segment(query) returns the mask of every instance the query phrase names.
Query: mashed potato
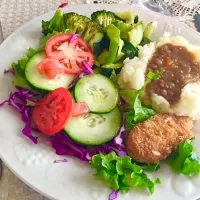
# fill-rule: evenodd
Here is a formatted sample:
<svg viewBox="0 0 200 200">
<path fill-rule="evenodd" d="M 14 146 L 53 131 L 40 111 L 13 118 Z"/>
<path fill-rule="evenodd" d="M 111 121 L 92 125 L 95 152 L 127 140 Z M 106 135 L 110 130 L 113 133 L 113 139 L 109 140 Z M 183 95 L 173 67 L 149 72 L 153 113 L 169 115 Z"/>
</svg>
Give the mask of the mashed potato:
<svg viewBox="0 0 200 200">
<path fill-rule="evenodd" d="M 174 45 L 183 46 L 187 48 L 191 52 L 195 55 L 195 60 L 200 60 L 200 47 L 190 44 L 187 40 L 180 36 L 173 36 L 169 33 L 165 33 L 157 42 L 153 42 L 149 44 L 142 47 L 139 47 L 139 51 L 138 56 L 133 59 L 126 59 L 124 62 L 124 66 L 119 75 L 118 82 L 122 89 L 140 89 L 144 84 L 145 79 L 145 75 L 148 63 L 155 51 L 157 47 L 161 46 L 165 44 L 170 43 Z M 182 90 L 181 96 L 179 101 L 175 105 L 171 106 L 169 102 L 163 97 L 153 93 L 150 97 L 144 92 L 141 96 L 142 101 L 147 105 L 150 106 L 154 109 L 159 113 L 173 113 L 180 116 L 188 116 L 195 120 L 200 119 L 200 83 L 191 83 L 186 85 Z"/>
</svg>

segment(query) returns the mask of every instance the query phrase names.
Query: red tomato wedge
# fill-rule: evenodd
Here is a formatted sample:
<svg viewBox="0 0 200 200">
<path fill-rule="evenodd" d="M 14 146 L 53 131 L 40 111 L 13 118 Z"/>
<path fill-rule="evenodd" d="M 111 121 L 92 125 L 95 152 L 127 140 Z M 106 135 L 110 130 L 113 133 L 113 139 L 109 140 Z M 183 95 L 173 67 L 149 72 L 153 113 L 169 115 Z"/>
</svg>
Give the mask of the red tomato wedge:
<svg viewBox="0 0 200 200">
<path fill-rule="evenodd" d="M 88 113 L 90 112 L 89 108 L 85 102 L 76 102 L 78 103 L 74 103 L 73 108 L 72 115 L 73 117 Z"/>
<path fill-rule="evenodd" d="M 58 88 L 53 91 L 45 96 L 34 108 L 33 112 L 32 113 L 32 119 L 38 129 L 43 133 L 48 135 L 52 135 L 62 130 L 67 122 L 71 116 L 73 108 L 73 101 L 72 97 L 70 93 L 67 89 L 63 88 Z"/>
<path fill-rule="evenodd" d="M 94 62 L 94 56 L 91 50 L 85 42 L 79 37 L 75 38 L 77 39 L 72 39 L 73 35 L 74 34 L 61 33 L 63 34 L 58 34 L 49 39 L 47 43 L 45 48 L 46 56 L 49 58 L 57 59 L 58 60 L 62 63 L 65 68 L 65 73 L 77 74 L 81 72 L 84 69 L 82 65 L 82 61 L 86 61 L 90 66 L 92 66 Z"/>
<path fill-rule="evenodd" d="M 55 79 L 57 75 L 62 74 L 64 74 L 64 68 L 62 64 L 57 60 L 51 58 L 47 58 L 43 60 L 37 65 L 37 67 L 39 72 L 43 74 L 49 79 Z"/>
</svg>

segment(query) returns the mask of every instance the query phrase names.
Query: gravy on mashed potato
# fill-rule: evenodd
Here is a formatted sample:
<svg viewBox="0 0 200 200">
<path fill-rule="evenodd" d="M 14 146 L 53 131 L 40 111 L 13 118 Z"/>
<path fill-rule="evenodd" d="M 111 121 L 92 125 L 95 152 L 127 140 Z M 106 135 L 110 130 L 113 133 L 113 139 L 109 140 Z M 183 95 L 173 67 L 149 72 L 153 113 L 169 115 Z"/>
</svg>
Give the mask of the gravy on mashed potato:
<svg viewBox="0 0 200 200">
<path fill-rule="evenodd" d="M 162 96 L 172 105 L 178 102 L 181 95 L 181 91 L 186 84 L 200 81 L 200 62 L 196 61 L 195 57 L 192 53 L 188 51 L 186 47 L 180 46 L 175 46 L 169 43 L 161 46 L 157 48 L 147 66 L 146 74 L 151 71 L 155 73 L 162 71 L 163 73 L 160 79 L 152 81 L 147 87 L 148 93 L 154 93 L 160 96 Z"/>
</svg>

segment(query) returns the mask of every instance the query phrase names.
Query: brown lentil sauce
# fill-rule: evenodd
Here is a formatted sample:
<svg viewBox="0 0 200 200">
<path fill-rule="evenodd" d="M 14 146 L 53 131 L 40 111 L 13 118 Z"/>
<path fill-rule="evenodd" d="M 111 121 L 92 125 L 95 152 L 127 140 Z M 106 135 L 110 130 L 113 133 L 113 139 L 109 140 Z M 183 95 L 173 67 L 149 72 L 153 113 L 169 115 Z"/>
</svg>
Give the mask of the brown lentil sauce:
<svg viewBox="0 0 200 200">
<path fill-rule="evenodd" d="M 175 104 L 180 98 L 182 88 L 187 84 L 195 82 L 200 81 L 200 62 L 196 61 L 194 55 L 190 52 L 185 47 L 179 46 L 175 46 L 171 44 L 165 44 L 165 45 L 158 47 L 152 57 L 147 66 L 147 73 L 151 71 L 155 73 L 163 72 L 161 78 L 157 80 L 153 80 L 147 87 L 148 94 L 154 93 L 165 98 L 171 105 Z"/>
</svg>

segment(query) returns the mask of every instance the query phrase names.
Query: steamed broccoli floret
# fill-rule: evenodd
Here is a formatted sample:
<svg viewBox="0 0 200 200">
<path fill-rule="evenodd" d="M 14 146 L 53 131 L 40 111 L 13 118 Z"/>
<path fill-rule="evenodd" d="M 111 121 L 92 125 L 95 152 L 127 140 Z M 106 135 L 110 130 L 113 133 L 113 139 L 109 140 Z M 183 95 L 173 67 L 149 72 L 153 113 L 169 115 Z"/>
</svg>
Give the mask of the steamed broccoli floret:
<svg viewBox="0 0 200 200">
<path fill-rule="evenodd" d="M 63 17 L 63 11 L 61 10 L 57 10 L 54 16 L 48 21 L 43 21 L 42 19 L 42 33 L 43 31 L 44 35 L 47 35 L 49 33 L 53 33 L 51 32 L 56 31 L 60 32 L 65 30 L 66 28 Z"/>
<path fill-rule="evenodd" d="M 86 42 L 90 42 L 88 41 L 97 33 L 102 32 L 102 28 L 97 22 L 93 21 L 89 21 L 88 23 L 87 21 L 86 27 L 82 35 L 82 37 Z"/>
<path fill-rule="evenodd" d="M 86 23 L 91 20 L 90 19 L 84 16 L 80 15 L 76 13 L 70 12 L 72 13 L 68 13 L 64 15 L 64 18 L 66 26 L 70 31 L 72 33 L 82 33 L 84 30 L 86 26 Z"/>
<path fill-rule="evenodd" d="M 116 18 L 115 20 L 115 16 L 114 13 L 113 13 L 109 11 L 104 10 L 100 10 L 100 11 L 93 12 L 91 16 L 92 20 L 96 21 L 98 23 L 104 27 L 105 27 L 115 22 Z"/>
</svg>

